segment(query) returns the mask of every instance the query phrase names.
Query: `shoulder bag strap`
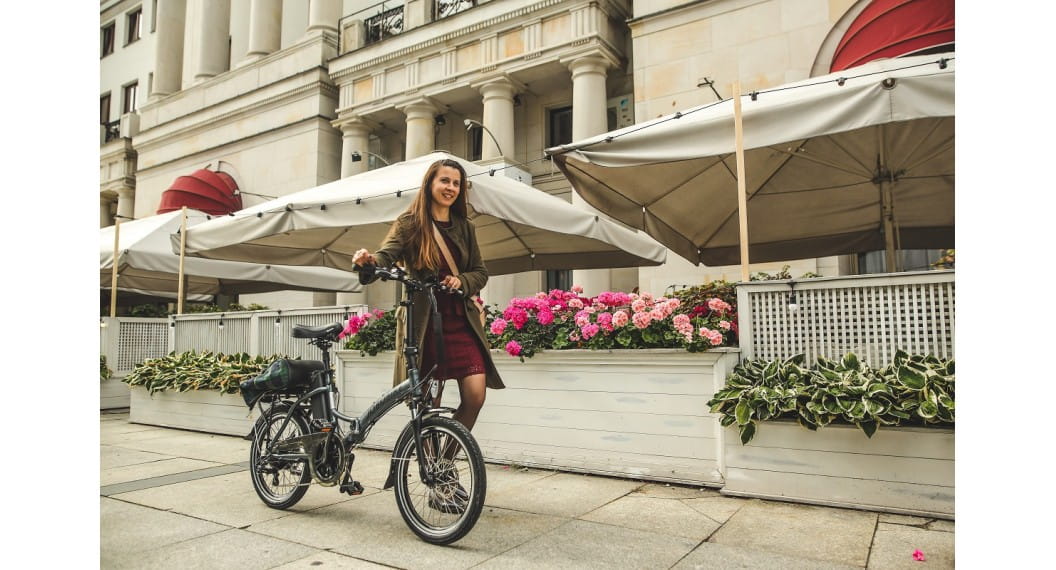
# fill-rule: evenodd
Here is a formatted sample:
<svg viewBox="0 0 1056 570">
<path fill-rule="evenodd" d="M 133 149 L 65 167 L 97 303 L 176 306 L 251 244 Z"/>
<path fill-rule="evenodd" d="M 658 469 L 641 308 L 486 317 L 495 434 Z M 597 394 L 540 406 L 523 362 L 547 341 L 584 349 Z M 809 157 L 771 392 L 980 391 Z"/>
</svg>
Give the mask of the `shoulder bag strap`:
<svg viewBox="0 0 1056 570">
<path fill-rule="evenodd" d="M 439 229 L 435 223 L 432 224 L 434 237 L 440 250 L 446 261 L 453 275 L 455 276 L 459 275 L 459 270 L 453 259 L 453 257 L 446 245 L 445 240 Z"/>
</svg>

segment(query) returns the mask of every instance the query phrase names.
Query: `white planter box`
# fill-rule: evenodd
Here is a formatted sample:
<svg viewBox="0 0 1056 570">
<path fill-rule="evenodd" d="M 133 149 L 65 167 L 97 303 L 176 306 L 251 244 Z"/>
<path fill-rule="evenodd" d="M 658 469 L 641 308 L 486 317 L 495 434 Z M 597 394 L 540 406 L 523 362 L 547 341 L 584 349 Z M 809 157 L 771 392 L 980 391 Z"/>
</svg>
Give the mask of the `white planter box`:
<svg viewBox="0 0 1056 570">
<path fill-rule="evenodd" d="M 678 349 L 596 351 L 584 350 L 542 352 L 522 363 L 500 351 L 492 352 L 507 389 L 487 391 L 487 400 L 473 432 L 488 460 L 572 471 L 717 486 L 722 484 L 720 462 L 723 449 L 722 434 L 715 415 L 709 413 L 706 404 L 738 361 L 736 348 L 692 354 Z M 363 358 L 355 351 L 337 351 L 343 413 L 357 416 L 391 385 L 393 353 Z M 406 406 L 392 410 L 372 431 L 365 445 L 389 450 L 410 416 Z M 457 382 L 446 387 L 443 405 L 458 407 Z"/>
<path fill-rule="evenodd" d="M 785 500 L 835 506 L 841 506 L 913 515 L 954 518 L 954 431 L 950 429 L 924 428 L 890 428 L 881 426 L 870 439 L 856 426 L 831 425 L 812 432 L 791 421 L 759 422 L 756 435 L 748 445 L 741 445 L 736 426 L 726 428 L 725 473 L 726 483 L 723 494 Z"/>
<path fill-rule="evenodd" d="M 124 383 L 115 375 L 108 379 L 100 382 L 100 409 L 103 410 L 119 408 L 128 408 L 130 404 L 129 386 Z"/>
<path fill-rule="evenodd" d="M 203 390 L 183 392 L 164 391 L 156 393 L 151 396 L 145 388 L 137 386 L 130 388 L 130 399 L 129 422 L 177 428 L 229 435 L 244 436 L 250 432 L 255 418 L 239 394 L 225 394 L 212 390 Z"/>
</svg>

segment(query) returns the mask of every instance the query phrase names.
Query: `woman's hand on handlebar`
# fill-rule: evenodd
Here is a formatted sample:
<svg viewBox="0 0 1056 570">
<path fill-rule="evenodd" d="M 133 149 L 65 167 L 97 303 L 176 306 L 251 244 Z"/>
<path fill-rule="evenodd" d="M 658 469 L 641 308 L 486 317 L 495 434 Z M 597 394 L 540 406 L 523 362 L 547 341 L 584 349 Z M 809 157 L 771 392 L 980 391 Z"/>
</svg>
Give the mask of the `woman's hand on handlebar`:
<svg viewBox="0 0 1056 570">
<path fill-rule="evenodd" d="M 359 249 L 354 254 L 353 259 L 353 263 L 358 266 L 369 265 L 376 265 L 376 260 L 372 254 L 365 249 Z"/>
<path fill-rule="evenodd" d="M 460 292 L 462 285 L 461 281 L 459 278 L 452 275 L 449 275 L 441 281 L 441 285 L 454 290 Z"/>
</svg>

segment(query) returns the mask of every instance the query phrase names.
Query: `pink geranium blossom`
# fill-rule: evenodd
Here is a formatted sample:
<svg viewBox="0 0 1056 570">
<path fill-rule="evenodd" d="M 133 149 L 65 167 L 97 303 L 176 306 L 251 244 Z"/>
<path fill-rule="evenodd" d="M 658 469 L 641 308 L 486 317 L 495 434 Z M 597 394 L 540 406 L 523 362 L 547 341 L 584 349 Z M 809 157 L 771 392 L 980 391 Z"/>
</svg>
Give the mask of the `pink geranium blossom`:
<svg viewBox="0 0 1056 570">
<path fill-rule="evenodd" d="M 588 340 L 597 334 L 600 330 L 598 325 L 592 323 L 581 327 L 582 336 L 584 340 Z"/>
<path fill-rule="evenodd" d="M 648 309 L 648 305 L 643 299 L 638 299 L 633 301 L 631 305 L 631 309 L 636 313 L 640 313 Z"/>
<path fill-rule="evenodd" d="M 537 321 L 542 325 L 548 325 L 552 323 L 554 319 L 553 312 L 548 308 L 539 311 L 536 316 Z"/>
<path fill-rule="evenodd" d="M 492 334 L 497 335 L 501 335 L 505 330 L 507 325 L 507 321 L 500 318 L 496 318 L 491 324 L 490 329 Z"/>
<path fill-rule="evenodd" d="M 731 328 L 731 324 L 730 322 L 725 320 L 721 320 L 719 323 L 719 327 L 723 329 L 724 330 L 730 330 Z"/>
<path fill-rule="evenodd" d="M 640 329 L 643 329 L 649 326 L 649 325 L 652 320 L 652 316 L 650 312 L 638 312 L 633 315 L 632 320 L 635 326 Z"/>
<path fill-rule="evenodd" d="M 582 309 L 584 306 L 583 302 L 577 298 L 572 298 L 567 301 L 568 307 L 576 309 Z"/>
<path fill-rule="evenodd" d="M 620 310 L 613 313 L 612 318 L 612 325 L 617 328 L 623 327 L 628 323 L 629 319 L 627 312 Z"/>
<path fill-rule="evenodd" d="M 506 352 L 512 356 L 518 356 L 521 354 L 522 348 L 518 342 L 511 340 L 506 344 L 505 348 Z"/>
<path fill-rule="evenodd" d="M 569 289 L 574 293 L 579 294 L 583 294 L 583 290 L 582 286 L 578 285 L 574 285 Z"/>
<path fill-rule="evenodd" d="M 707 304 L 708 308 L 719 313 L 723 315 L 732 310 L 732 306 L 718 298 L 713 298 L 708 300 Z"/>
<path fill-rule="evenodd" d="M 918 561 L 925 561 L 925 556 L 924 554 L 921 550 L 917 549 L 912 553 L 913 560 Z"/>
</svg>

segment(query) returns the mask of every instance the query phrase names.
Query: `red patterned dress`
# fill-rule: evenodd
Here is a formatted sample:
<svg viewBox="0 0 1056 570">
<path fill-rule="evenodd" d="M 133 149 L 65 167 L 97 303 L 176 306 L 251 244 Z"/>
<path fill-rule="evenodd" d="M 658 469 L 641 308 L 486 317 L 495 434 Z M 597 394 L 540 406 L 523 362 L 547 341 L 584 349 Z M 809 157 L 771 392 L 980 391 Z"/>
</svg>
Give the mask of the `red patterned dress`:
<svg viewBox="0 0 1056 570">
<path fill-rule="evenodd" d="M 436 298 L 442 325 L 444 356 L 440 361 L 434 377 L 441 379 L 461 379 L 471 375 L 484 374 L 486 370 L 480 342 L 469 326 L 464 303 L 460 297 L 437 291 Z M 420 370 L 423 375 L 436 363 L 436 349 L 433 332 L 433 325 L 431 321 L 426 328 L 425 339 L 422 346 L 422 363 Z M 459 250 L 445 232 L 441 232 L 448 248 L 456 264 L 462 264 Z M 452 274 L 446 262 L 442 257 L 439 275 L 440 281 Z M 443 230 L 451 227 L 451 222 L 434 222 Z"/>
</svg>

